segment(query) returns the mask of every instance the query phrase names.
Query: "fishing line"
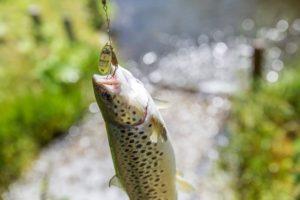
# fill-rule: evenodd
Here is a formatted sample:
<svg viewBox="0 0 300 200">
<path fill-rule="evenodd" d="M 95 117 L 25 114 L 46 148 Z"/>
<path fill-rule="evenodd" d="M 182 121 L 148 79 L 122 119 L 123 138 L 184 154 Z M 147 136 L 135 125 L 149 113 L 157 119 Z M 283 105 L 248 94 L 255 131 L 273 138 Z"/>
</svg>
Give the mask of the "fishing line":
<svg viewBox="0 0 300 200">
<path fill-rule="evenodd" d="M 102 0 L 102 4 L 105 15 L 106 21 L 106 31 L 107 31 L 110 49 L 112 53 L 111 63 L 115 66 L 114 72 L 113 72 L 112 76 L 114 76 L 116 71 L 118 67 L 118 61 L 115 53 L 113 48 L 111 36 L 110 25 L 110 19 L 108 13 L 107 0 Z"/>
<path fill-rule="evenodd" d="M 107 0 L 102 0 L 103 9 L 105 13 L 106 21 L 107 28 L 107 32 L 109 39 L 109 43 L 112 47 L 112 42 L 110 32 L 110 19 L 108 15 Z"/>
</svg>

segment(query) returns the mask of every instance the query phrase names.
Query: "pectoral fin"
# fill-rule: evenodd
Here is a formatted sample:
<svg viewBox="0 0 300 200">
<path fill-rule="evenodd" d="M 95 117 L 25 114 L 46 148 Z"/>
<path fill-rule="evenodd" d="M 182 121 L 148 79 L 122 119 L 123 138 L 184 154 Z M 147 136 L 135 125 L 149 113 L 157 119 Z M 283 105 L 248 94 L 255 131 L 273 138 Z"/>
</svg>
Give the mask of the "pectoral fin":
<svg viewBox="0 0 300 200">
<path fill-rule="evenodd" d="M 180 190 L 187 193 L 194 192 L 195 190 L 195 188 L 182 177 L 179 172 L 177 172 L 176 177 L 176 182 L 179 190 Z"/>
<path fill-rule="evenodd" d="M 157 106 L 158 109 L 166 109 L 170 107 L 170 103 L 164 100 L 159 99 L 155 98 L 153 98 L 154 101 L 156 106 Z"/>
<path fill-rule="evenodd" d="M 152 117 L 151 121 L 152 127 L 152 133 L 150 137 L 150 139 L 153 143 L 157 143 L 159 139 L 162 143 L 163 142 L 167 141 L 167 131 L 165 127 L 160 120 L 155 117 Z"/>
<path fill-rule="evenodd" d="M 114 186 L 118 187 L 123 190 L 123 187 L 119 179 L 115 174 L 110 180 L 109 183 L 109 187 Z"/>
</svg>

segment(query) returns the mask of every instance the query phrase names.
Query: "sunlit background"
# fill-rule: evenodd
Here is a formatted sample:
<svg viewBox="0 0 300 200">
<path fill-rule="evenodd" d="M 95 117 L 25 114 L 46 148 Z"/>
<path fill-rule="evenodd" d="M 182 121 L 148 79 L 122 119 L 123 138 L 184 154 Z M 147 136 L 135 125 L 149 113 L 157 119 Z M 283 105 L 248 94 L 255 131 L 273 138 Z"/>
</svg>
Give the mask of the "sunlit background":
<svg viewBox="0 0 300 200">
<path fill-rule="evenodd" d="M 170 102 L 171 108 L 162 111 L 175 152 L 178 169 L 196 190 L 190 193 L 179 192 L 179 200 L 243 200 L 247 199 L 278 200 L 295 200 L 300 198 L 300 44 L 300 2 L 296 0 L 188 0 L 113 0 L 108 3 L 112 24 L 112 36 L 117 55 L 122 66 L 127 68 L 142 81 L 152 95 Z M 91 77 L 97 70 L 99 51 L 108 40 L 104 16 L 100 0 L 14 0 L 0 0 L 0 196 L 2 200 L 127 200 L 126 194 L 116 187 L 108 188 L 108 181 L 114 175 L 114 171 L 103 121 L 93 95 Z"/>
</svg>

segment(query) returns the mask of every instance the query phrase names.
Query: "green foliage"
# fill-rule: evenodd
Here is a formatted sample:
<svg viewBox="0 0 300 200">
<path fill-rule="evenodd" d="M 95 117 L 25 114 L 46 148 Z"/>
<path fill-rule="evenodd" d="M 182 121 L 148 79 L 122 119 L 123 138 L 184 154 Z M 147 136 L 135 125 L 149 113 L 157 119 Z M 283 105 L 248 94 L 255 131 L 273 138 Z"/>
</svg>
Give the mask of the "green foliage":
<svg viewBox="0 0 300 200">
<path fill-rule="evenodd" d="M 91 75 L 97 70 L 98 48 L 95 44 L 99 37 L 99 33 L 94 32 L 94 28 L 89 26 L 86 15 L 86 4 L 84 0 L 77 1 L 67 0 L 63 1 L 53 0 L 29 1 L 17 0 L 13 2 L 7 1 L 0 2 L 0 106 L 0 194 L 4 191 L 9 183 L 17 178 L 36 156 L 41 147 L 48 143 L 54 138 L 66 132 L 73 122 L 79 119 L 92 98 Z M 41 9 L 41 24 L 38 28 L 43 39 L 38 41 L 34 38 L 35 34 L 31 32 L 31 17 L 26 13 L 31 2 L 37 2 Z M 67 14 L 72 19 L 74 31 L 78 40 L 72 43 L 67 37 L 63 29 L 62 14 Z"/>
<path fill-rule="evenodd" d="M 229 145 L 223 149 L 223 154 L 222 167 L 233 175 L 233 187 L 237 193 L 237 199 L 254 199 L 271 200 L 278 199 L 283 200 L 300 199 L 300 137 L 300 62 L 299 65 L 285 72 L 282 78 L 278 83 L 272 84 L 263 83 L 257 91 L 244 94 L 234 99 L 231 117 L 228 127 L 230 133 L 229 138 Z"/>
</svg>

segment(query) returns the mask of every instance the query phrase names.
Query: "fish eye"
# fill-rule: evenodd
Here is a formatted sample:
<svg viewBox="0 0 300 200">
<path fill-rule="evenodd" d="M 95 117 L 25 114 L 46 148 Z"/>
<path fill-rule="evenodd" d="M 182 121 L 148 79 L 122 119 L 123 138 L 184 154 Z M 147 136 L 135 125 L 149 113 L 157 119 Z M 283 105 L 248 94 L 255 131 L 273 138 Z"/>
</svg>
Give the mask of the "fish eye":
<svg viewBox="0 0 300 200">
<path fill-rule="evenodd" d="M 110 102 L 111 100 L 112 102 L 112 98 L 110 94 L 106 92 L 105 92 L 101 94 L 102 98 L 105 100 Z"/>
</svg>

